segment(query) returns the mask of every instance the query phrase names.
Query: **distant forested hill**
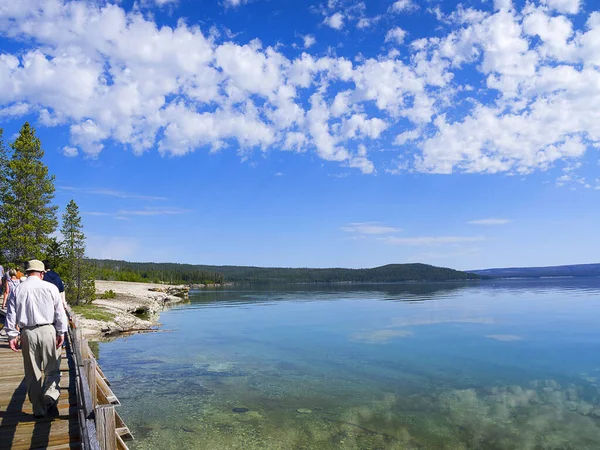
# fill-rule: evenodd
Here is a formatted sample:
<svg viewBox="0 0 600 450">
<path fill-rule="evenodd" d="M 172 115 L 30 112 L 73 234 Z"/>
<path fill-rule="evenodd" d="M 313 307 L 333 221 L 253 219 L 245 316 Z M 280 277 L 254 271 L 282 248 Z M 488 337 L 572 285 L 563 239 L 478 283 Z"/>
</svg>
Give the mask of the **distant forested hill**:
<svg viewBox="0 0 600 450">
<path fill-rule="evenodd" d="M 600 276 L 600 263 L 594 264 L 586 264 L 558 266 L 540 267 L 510 268 L 499 268 L 480 270 L 474 270 L 468 272 L 496 278 L 510 278 L 523 277 L 528 278 L 551 277 L 596 277 Z"/>
<path fill-rule="evenodd" d="M 416 281 L 436 281 L 473 280 L 481 279 L 480 275 L 422 264 L 394 264 L 368 269 L 354 269 L 332 268 L 321 269 L 307 268 L 267 268 L 244 266 L 216 266 L 167 263 L 143 263 L 109 260 L 98 260 L 90 259 L 91 264 L 95 267 L 97 279 L 126 281 L 183 283 L 187 284 L 212 283 L 220 284 L 224 282 L 257 284 L 280 283 L 328 283 L 335 282 L 380 283 Z"/>
</svg>

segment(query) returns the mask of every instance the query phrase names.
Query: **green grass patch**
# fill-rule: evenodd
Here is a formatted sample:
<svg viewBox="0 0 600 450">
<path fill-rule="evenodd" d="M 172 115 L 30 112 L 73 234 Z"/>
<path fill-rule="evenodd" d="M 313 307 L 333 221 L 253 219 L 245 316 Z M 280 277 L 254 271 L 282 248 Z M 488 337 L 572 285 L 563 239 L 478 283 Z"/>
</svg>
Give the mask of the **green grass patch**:
<svg viewBox="0 0 600 450">
<path fill-rule="evenodd" d="M 73 312 L 87 319 L 103 321 L 111 321 L 114 319 L 115 315 L 105 309 L 95 305 L 91 304 L 85 304 L 87 305 L 73 306 L 72 307 Z"/>
</svg>

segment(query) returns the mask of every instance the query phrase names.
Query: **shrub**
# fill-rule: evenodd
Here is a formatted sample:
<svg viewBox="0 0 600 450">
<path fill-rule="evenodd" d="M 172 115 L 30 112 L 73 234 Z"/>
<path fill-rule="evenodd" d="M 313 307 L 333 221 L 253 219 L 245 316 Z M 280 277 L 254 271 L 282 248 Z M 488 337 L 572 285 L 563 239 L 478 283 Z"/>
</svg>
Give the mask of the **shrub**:
<svg viewBox="0 0 600 450">
<path fill-rule="evenodd" d="M 107 290 L 98 297 L 101 299 L 112 299 L 116 298 L 116 293 L 112 290 Z"/>
</svg>

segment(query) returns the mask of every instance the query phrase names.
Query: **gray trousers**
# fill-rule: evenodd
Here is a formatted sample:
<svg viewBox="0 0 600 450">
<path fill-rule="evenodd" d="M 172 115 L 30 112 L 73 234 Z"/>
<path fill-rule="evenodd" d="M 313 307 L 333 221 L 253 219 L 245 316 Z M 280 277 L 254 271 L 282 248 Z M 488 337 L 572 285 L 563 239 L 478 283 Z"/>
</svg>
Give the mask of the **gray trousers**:
<svg viewBox="0 0 600 450">
<path fill-rule="evenodd" d="M 22 351 L 24 362 L 25 377 L 29 399 L 33 406 L 33 414 L 38 415 L 46 415 L 46 405 L 58 400 L 60 393 L 59 387 L 60 379 L 60 360 L 61 350 L 56 348 L 56 331 L 52 324 L 33 328 L 22 328 L 21 333 Z"/>
</svg>

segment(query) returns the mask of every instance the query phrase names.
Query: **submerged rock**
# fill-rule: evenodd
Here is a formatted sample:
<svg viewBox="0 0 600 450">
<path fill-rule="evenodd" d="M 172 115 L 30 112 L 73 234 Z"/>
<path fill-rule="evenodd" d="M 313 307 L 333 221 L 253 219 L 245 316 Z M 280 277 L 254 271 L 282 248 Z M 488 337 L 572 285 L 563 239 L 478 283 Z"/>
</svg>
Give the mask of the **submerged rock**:
<svg viewBox="0 0 600 450">
<path fill-rule="evenodd" d="M 248 409 L 250 408 L 241 407 L 236 407 L 232 409 L 232 412 L 239 413 L 245 413 L 251 410 Z"/>
</svg>

